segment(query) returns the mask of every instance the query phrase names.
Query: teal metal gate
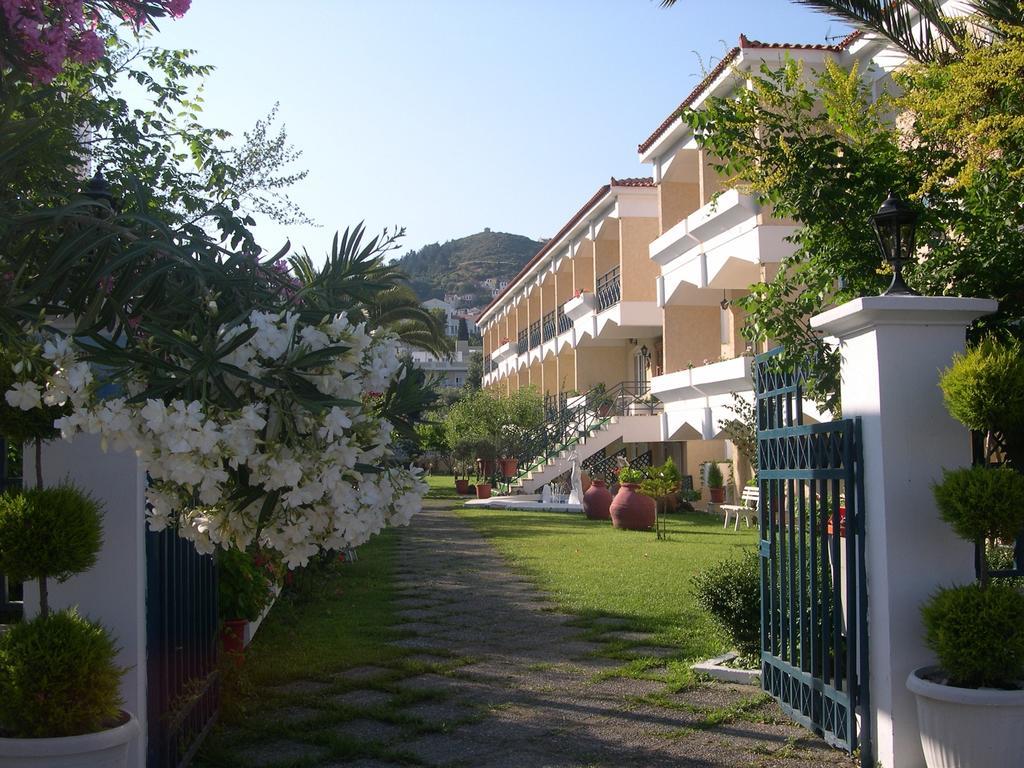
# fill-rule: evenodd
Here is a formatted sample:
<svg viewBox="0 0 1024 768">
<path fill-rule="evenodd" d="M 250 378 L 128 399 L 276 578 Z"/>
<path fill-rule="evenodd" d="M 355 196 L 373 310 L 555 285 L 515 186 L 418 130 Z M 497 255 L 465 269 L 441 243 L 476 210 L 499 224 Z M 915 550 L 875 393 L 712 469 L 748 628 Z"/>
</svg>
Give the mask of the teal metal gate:
<svg viewBox="0 0 1024 768">
<path fill-rule="evenodd" d="M 859 419 L 846 419 L 817 424 L 803 424 L 801 374 L 780 369 L 778 349 L 755 359 L 755 378 L 760 492 L 761 618 L 762 685 L 792 718 L 825 738 L 832 746 L 859 753 L 862 767 L 873 766 L 869 708 L 862 457 Z"/>
</svg>

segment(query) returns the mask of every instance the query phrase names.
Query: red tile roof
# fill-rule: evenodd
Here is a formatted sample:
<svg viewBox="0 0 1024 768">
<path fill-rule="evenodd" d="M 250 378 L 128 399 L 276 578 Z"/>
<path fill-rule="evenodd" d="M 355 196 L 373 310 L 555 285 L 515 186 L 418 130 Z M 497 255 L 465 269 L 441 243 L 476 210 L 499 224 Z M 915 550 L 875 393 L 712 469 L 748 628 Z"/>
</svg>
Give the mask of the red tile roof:
<svg viewBox="0 0 1024 768">
<path fill-rule="evenodd" d="M 647 177 L 637 177 L 622 179 L 617 179 L 612 177 L 610 181 L 610 185 L 620 187 L 652 187 L 656 186 L 653 178 Z"/>
<path fill-rule="evenodd" d="M 616 179 L 612 177 L 609 183 L 602 186 L 553 237 L 546 242 L 542 247 L 509 282 L 508 286 L 493 299 L 481 312 L 477 317 L 477 322 L 508 293 L 512 291 L 521 278 L 525 275 L 567 234 L 610 192 L 613 187 L 652 187 L 656 186 L 652 178 L 646 177 L 638 177 L 622 179 Z"/>
<path fill-rule="evenodd" d="M 819 50 L 839 52 L 845 49 L 862 34 L 859 30 L 852 33 L 835 45 L 817 44 L 767 43 L 748 39 L 742 33 L 739 38 L 739 45 L 731 49 L 694 89 L 690 92 L 680 105 L 663 121 L 647 139 L 638 146 L 638 153 L 646 152 L 679 118 L 681 112 L 693 104 L 700 95 L 717 80 L 739 55 L 743 49 L 755 49 Z"/>
</svg>

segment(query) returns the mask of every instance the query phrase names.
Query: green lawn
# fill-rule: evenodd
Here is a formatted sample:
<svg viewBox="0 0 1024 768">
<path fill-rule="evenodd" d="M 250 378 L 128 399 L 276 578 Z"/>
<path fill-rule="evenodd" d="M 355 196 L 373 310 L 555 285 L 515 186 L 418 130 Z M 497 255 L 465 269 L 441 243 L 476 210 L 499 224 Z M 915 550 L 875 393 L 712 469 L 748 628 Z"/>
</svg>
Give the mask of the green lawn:
<svg viewBox="0 0 1024 768">
<path fill-rule="evenodd" d="M 449 498 L 453 499 L 462 498 L 456 493 L 454 476 L 450 475 L 433 475 L 426 478 L 430 489 L 427 494 L 427 498 L 436 499 Z"/>
<path fill-rule="evenodd" d="M 669 540 L 656 540 L 654 533 L 615 530 L 608 521 L 590 521 L 578 515 L 546 512 L 502 511 L 463 508 L 457 513 L 467 520 L 540 587 L 550 592 L 554 600 L 567 611 L 591 618 L 610 615 L 624 618 L 638 630 L 657 632 L 662 640 L 679 647 L 687 659 L 706 658 L 728 647 L 727 640 L 696 604 L 691 589 L 691 577 L 707 566 L 756 545 L 755 530 L 723 530 L 721 518 L 702 514 L 672 514 L 668 520 Z"/>
</svg>

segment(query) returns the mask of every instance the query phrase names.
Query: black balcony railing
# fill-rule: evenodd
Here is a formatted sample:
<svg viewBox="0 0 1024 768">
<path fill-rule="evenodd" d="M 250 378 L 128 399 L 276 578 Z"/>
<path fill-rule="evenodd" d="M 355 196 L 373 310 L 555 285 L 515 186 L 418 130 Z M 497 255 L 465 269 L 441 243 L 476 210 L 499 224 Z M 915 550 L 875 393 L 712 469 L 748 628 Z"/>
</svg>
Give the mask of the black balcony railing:
<svg viewBox="0 0 1024 768">
<path fill-rule="evenodd" d="M 541 325 L 541 321 L 536 321 L 529 326 L 529 348 L 531 349 L 541 345 L 542 340 Z"/>
<path fill-rule="evenodd" d="M 564 311 L 564 303 L 557 308 L 557 331 L 559 334 L 567 332 L 572 326 L 572 319 L 566 315 Z"/>
<path fill-rule="evenodd" d="M 598 301 L 598 311 L 602 311 L 618 303 L 621 299 L 621 287 L 620 268 L 617 266 L 597 279 L 596 288 L 596 293 Z"/>
<path fill-rule="evenodd" d="M 555 312 L 553 311 L 544 315 L 542 322 L 542 337 L 545 342 L 555 337 L 556 331 Z"/>
<path fill-rule="evenodd" d="M 528 339 L 528 335 L 526 330 L 518 332 L 517 349 L 518 354 L 524 354 L 529 350 Z"/>
</svg>

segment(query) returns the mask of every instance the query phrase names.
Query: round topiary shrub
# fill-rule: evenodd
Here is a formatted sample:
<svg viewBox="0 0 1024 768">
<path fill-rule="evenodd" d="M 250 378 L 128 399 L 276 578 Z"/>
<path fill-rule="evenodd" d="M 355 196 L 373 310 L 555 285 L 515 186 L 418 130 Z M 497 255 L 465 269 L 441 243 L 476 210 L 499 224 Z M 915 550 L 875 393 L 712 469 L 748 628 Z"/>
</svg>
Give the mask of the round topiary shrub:
<svg viewBox="0 0 1024 768">
<path fill-rule="evenodd" d="M 104 628 L 81 617 L 74 610 L 62 611 L 13 626 L 0 637 L 0 735 L 16 738 L 63 737 L 95 732 L 115 725 L 120 715 L 119 683 L 124 670 L 115 664 L 117 649 Z"/>
<path fill-rule="evenodd" d="M 1024 460 L 1024 456 L 1012 456 L 1024 449 L 1024 351 L 1018 342 L 1006 343 L 989 338 L 964 353 L 954 357 L 951 367 L 942 373 L 940 383 L 946 406 L 951 415 L 970 429 L 980 432 L 993 432 L 1001 434 L 1012 457 L 1019 461 Z"/>
<path fill-rule="evenodd" d="M 988 687 L 997 688 L 1015 688 L 1024 680 L 1024 595 L 1010 584 L 992 583 L 987 588 L 977 584 L 941 589 L 921 608 L 926 631 L 926 643 L 937 655 L 941 669 L 949 676 L 950 685 L 968 688 Z"/>
<path fill-rule="evenodd" d="M 710 613 L 715 620 L 727 633 L 739 652 L 745 656 L 757 655 L 760 651 L 761 626 L 759 554 L 755 551 L 747 551 L 739 558 L 730 558 L 722 561 L 696 575 L 693 581 L 697 601 L 699 605 Z"/>
<path fill-rule="evenodd" d="M 16 582 L 43 577 L 52 577 L 63 583 L 73 574 L 93 567 L 102 542 L 101 507 L 92 497 L 71 485 L 65 485 L 0 495 L 0 571 Z"/>
<path fill-rule="evenodd" d="M 1012 541 L 1024 525 L 1024 475 L 1008 468 L 975 467 L 944 471 L 942 482 L 934 486 L 933 493 L 942 518 L 951 525 L 958 536 L 972 542 L 983 538 L 999 538 Z"/>
</svg>

